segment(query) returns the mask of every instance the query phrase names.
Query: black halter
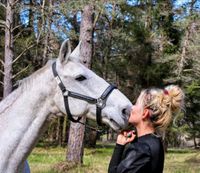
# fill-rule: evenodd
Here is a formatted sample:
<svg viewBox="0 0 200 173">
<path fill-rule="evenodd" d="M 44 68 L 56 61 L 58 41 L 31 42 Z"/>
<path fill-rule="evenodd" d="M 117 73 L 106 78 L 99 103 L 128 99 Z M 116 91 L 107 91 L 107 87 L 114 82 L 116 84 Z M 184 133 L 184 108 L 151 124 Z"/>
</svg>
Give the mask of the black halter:
<svg viewBox="0 0 200 173">
<path fill-rule="evenodd" d="M 81 117 L 79 117 L 76 119 L 74 119 L 71 113 L 69 108 L 69 104 L 68 97 L 72 97 L 78 99 L 83 100 L 91 104 L 96 104 L 96 120 L 98 125 L 102 125 L 101 114 L 102 109 L 106 106 L 106 102 L 108 97 L 113 90 L 117 88 L 117 87 L 113 85 L 109 85 L 100 97 L 96 99 L 91 97 L 87 96 L 77 93 L 67 90 L 64 85 L 56 70 L 56 63 L 55 61 L 52 65 L 52 70 L 55 78 L 62 92 L 64 99 L 65 108 L 68 116 L 68 119 L 73 122 L 75 122 L 75 123 L 80 121 Z"/>
</svg>

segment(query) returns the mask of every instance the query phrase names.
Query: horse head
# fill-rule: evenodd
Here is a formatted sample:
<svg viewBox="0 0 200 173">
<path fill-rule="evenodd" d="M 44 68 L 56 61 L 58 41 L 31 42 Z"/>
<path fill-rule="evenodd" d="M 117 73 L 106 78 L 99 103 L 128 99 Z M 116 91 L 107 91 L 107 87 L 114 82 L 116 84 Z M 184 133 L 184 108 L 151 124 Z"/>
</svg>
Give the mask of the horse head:
<svg viewBox="0 0 200 173">
<path fill-rule="evenodd" d="M 67 90 L 67 91 L 71 91 L 92 98 L 99 98 L 106 89 L 110 84 L 90 70 L 83 65 L 80 60 L 81 56 L 80 53 L 81 41 L 72 53 L 69 41 L 64 41 L 61 46 L 60 50 L 59 55 L 56 61 L 56 69 L 60 79 Z M 118 89 L 114 89 L 109 95 L 105 100 L 105 106 L 101 111 L 101 118 L 102 122 L 108 125 L 115 130 L 119 130 L 127 126 L 131 108 L 132 104 Z M 97 107 L 89 102 L 77 98 L 69 97 L 68 100 L 68 106 L 73 117 L 76 118 L 85 115 L 89 118 L 95 120 L 96 118 L 96 111 Z M 63 98 L 63 94 L 57 84 L 56 93 L 54 99 L 55 103 L 59 109 L 62 113 L 67 114 L 66 109 Z"/>
</svg>

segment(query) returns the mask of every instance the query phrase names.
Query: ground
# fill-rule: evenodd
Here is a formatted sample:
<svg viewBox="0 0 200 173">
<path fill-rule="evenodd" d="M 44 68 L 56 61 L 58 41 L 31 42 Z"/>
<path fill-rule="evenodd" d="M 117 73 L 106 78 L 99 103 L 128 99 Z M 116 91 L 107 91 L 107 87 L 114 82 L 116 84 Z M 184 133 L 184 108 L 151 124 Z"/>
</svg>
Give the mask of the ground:
<svg viewBox="0 0 200 173">
<path fill-rule="evenodd" d="M 69 173 L 107 173 L 108 166 L 113 150 L 114 144 L 98 144 L 95 149 L 85 149 L 84 160 L 83 166 L 80 166 L 76 168 L 72 167 L 71 169 L 64 164 L 66 152 L 66 148 L 56 147 L 57 148 L 51 147 L 36 147 L 31 154 L 28 159 L 31 169 L 31 173 L 59 173 L 54 169 L 62 168 Z M 169 149 L 168 153 L 166 153 L 165 160 L 165 166 L 164 173 L 200 173 L 200 150 L 188 149 Z"/>
</svg>

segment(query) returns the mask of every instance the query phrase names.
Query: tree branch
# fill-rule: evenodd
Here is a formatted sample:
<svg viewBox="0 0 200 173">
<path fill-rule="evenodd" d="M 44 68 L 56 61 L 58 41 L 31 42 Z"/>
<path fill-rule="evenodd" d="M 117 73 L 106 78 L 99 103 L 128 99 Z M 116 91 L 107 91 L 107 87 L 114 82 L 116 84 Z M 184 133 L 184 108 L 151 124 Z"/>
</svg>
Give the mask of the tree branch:
<svg viewBox="0 0 200 173">
<path fill-rule="evenodd" d="M 96 25 L 97 22 L 101 14 L 102 14 L 103 8 L 102 9 L 98 14 L 94 20 L 93 25 L 93 29 L 95 29 Z"/>
<path fill-rule="evenodd" d="M 16 29 L 22 26 L 23 25 L 18 25 L 14 27 L 11 31 L 12 32 Z"/>
<path fill-rule="evenodd" d="M 0 59 L 0 62 L 4 67 L 5 63 L 3 62 L 4 61 Z"/>
<path fill-rule="evenodd" d="M 36 45 L 36 43 L 33 44 L 25 48 L 13 61 L 12 64 L 14 64 L 25 52 Z"/>
<path fill-rule="evenodd" d="M 9 29 L 9 27 L 6 23 L 6 21 L 2 20 L 0 20 L 0 27 Z"/>
<path fill-rule="evenodd" d="M 1 80 L 0 83 L 3 87 L 4 85 L 4 84 Z"/>
<path fill-rule="evenodd" d="M 4 75 L 6 74 L 1 70 L 0 69 L 0 73 Z"/>
<path fill-rule="evenodd" d="M 7 8 L 4 4 L 0 2 L 0 7 L 1 5 L 4 9 L 8 9 Z"/>
<path fill-rule="evenodd" d="M 11 4 L 12 7 L 16 5 L 19 1 L 20 0 L 16 0 L 13 4 Z"/>
<path fill-rule="evenodd" d="M 6 25 L 1 25 L 0 23 L 0 28 L 4 28 L 3 30 L 5 30 L 5 26 Z"/>
<path fill-rule="evenodd" d="M 14 43 L 18 37 L 22 35 L 20 34 L 24 31 L 23 30 L 22 28 L 17 34 L 17 35 L 14 36 Z"/>
<path fill-rule="evenodd" d="M 23 69 L 16 74 L 12 76 L 12 80 L 13 79 L 20 74 L 25 71 L 31 66 L 29 65 Z"/>
<path fill-rule="evenodd" d="M 6 27 L 6 22 L 4 20 L 0 20 L 0 27 Z"/>
</svg>

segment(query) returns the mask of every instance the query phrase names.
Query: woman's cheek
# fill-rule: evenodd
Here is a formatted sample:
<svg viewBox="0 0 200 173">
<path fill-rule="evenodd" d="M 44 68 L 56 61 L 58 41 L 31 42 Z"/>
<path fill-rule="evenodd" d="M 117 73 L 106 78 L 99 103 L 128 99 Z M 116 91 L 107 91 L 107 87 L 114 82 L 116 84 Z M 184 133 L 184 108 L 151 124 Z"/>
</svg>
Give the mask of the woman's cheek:
<svg viewBox="0 0 200 173">
<path fill-rule="evenodd" d="M 133 123 L 134 121 L 134 116 L 133 109 L 129 118 L 129 123 Z"/>
</svg>

